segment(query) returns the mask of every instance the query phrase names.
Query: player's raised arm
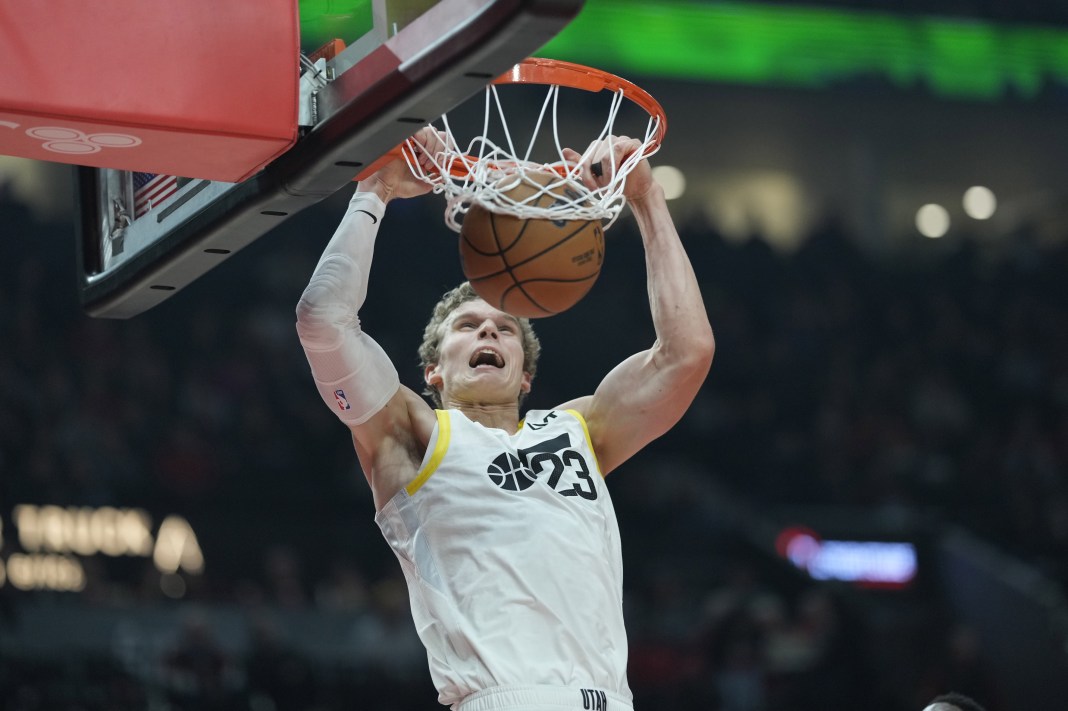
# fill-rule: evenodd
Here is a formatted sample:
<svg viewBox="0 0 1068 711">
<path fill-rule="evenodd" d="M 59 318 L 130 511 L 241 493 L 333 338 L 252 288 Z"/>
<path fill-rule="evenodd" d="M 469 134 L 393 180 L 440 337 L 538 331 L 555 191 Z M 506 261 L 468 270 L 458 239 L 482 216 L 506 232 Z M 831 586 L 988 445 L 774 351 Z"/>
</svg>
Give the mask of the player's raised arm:
<svg viewBox="0 0 1068 711">
<path fill-rule="evenodd" d="M 627 358 L 604 378 L 593 395 L 570 404 L 584 413 L 602 470 L 606 474 L 677 423 L 693 400 L 709 371 L 715 347 L 713 335 L 695 275 L 670 215 L 662 188 L 653 180 L 648 161 L 643 161 L 628 177 L 624 194 L 639 226 L 645 249 L 648 293 L 656 339 L 651 348 Z M 606 147 L 594 156 L 593 165 L 601 165 L 597 172 L 584 167 L 584 180 L 592 187 L 602 184 L 611 171 L 611 159 L 619 164 L 624 156 L 638 149 L 639 143 L 631 139 L 613 139 L 611 152 Z"/>
<path fill-rule="evenodd" d="M 415 393 L 401 386 L 395 366 L 379 345 L 361 329 L 358 313 L 367 295 L 368 280 L 376 237 L 389 200 L 395 197 L 413 197 L 429 191 L 429 186 L 413 177 L 403 159 L 394 160 L 358 185 L 344 216 L 323 253 L 297 306 L 297 330 L 321 398 L 353 432 L 357 452 L 377 498 L 390 496 L 395 489 L 404 484 L 404 474 L 374 481 L 382 452 L 399 447 L 415 451 L 418 432 L 410 410 L 414 408 L 430 409 Z"/>
</svg>

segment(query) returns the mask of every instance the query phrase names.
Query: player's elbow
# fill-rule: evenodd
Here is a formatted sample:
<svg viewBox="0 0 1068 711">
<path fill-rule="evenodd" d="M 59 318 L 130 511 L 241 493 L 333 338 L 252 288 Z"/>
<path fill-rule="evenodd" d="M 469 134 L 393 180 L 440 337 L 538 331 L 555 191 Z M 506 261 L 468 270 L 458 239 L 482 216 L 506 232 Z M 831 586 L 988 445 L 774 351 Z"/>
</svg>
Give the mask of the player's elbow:
<svg viewBox="0 0 1068 711">
<path fill-rule="evenodd" d="M 659 341 L 650 352 L 656 372 L 662 374 L 671 384 L 670 390 L 680 397 L 683 392 L 699 389 L 710 369 L 715 350 L 715 341 L 710 328 L 671 339 L 669 342 Z"/>
<path fill-rule="evenodd" d="M 716 345 L 714 335 L 710 326 L 701 332 L 695 339 L 692 347 L 693 355 L 695 362 L 694 368 L 702 373 L 702 377 L 707 374 L 710 369 L 715 353 Z"/>
<path fill-rule="evenodd" d="M 675 367 L 680 373 L 684 373 L 693 378 L 703 380 L 710 370 L 715 351 L 715 339 L 711 327 L 692 331 L 686 335 L 685 339 L 673 349 Z"/>
<path fill-rule="evenodd" d="M 710 371 L 715 351 L 715 340 L 710 328 L 705 333 L 697 334 L 687 344 L 684 355 L 677 367 L 677 385 L 675 389 L 676 397 L 680 398 L 680 402 L 685 400 L 687 408 L 705 382 Z M 690 395 L 689 400 L 682 396 L 686 393 Z"/>
<path fill-rule="evenodd" d="M 340 329 L 326 317 L 323 309 L 305 292 L 298 304 L 296 310 L 296 328 L 300 341 L 304 347 L 314 349 L 328 349 L 337 343 L 340 338 Z"/>
<path fill-rule="evenodd" d="M 305 289 L 296 306 L 296 319 L 299 326 L 312 327 L 331 321 L 335 318 L 329 292 L 323 285 L 313 281 Z"/>
<path fill-rule="evenodd" d="M 345 285 L 341 275 L 332 273 L 331 269 L 321 269 L 313 277 L 304 291 L 296 307 L 297 330 L 301 341 L 306 347 L 317 348 L 331 348 L 338 342 L 344 329 L 358 325 L 355 306 L 345 296 Z"/>
</svg>

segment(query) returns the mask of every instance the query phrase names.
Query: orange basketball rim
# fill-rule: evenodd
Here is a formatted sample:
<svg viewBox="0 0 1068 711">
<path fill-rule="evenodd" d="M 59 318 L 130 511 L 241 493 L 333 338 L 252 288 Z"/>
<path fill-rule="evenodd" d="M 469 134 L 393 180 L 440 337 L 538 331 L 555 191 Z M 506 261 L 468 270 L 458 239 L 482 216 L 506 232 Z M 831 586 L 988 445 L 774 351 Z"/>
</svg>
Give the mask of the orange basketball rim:
<svg viewBox="0 0 1068 711">
<path fill-rule="evenodd" d="M 457 233 L 469 206 L 478 204 L 495 213 L 530 218 L 604 221 L 606 230 L 614 221 L 625 203 L 623 190 L 627 176 L 641 161 L 659 150 L 668 126 L 663 108 L 648 92 L 629 81 L 605 71 L 565 61 L 529 57 L 485 86 L 482 132 L 462 144 L 447 115 L 441 116 L 440 125 L 430 125 L 444 137 L 444 148 L 417 161 L 417 148 L 412 139 L 362 174 L 362 178 L 400 151 L 414 174 L 431 184 L 435 192 L 444 194 L 448 204 L 444 221 Z M 599 133 L 588 138 L 588 146 L 578 162 L 565 160 L 560 134 L 560 120 L 567 112 L 560 108 L 560 89 L 609 94 L 607 117 Z M 637 106 L 641 124 L 626 128 L 641 143 L 639 148 L 611 166 L 605 185 L 591 191 L 579 179 L 582 164 L 590 162 L 597 143 L 618 135 L 617 122 L 625 104 Z M 515 130 L 510 127 L 497 88 L 510 85 L 540 85 L 548 88 L 535 127 L 524 143 L 518 142 Z M 553 155 L 534 156 L 534 149 L 540 133 L 552 131 Z M 510 198 L 510 190 L 519 182 L 538 187 L 538 193 L 521 202 Z M 559 178 L 547 184 L 531 176 L 554 172 Z M 493 128 L 504 138 L 490 135 Z M 544 200 L 539 196 L 552 195 L 554 200 Z"/>
</svg>

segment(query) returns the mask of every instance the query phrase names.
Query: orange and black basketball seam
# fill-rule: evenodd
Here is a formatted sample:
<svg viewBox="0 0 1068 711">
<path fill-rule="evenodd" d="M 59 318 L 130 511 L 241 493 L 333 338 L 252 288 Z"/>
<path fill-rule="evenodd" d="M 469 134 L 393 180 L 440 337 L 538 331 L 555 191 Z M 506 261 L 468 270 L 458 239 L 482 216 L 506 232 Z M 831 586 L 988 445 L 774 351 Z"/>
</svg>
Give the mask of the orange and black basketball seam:
<svg viewBox="0 0 1068 711">
<path fill-rule="evenodd" d="M 482 298 L 503 311 L 530 318 L 541 318 L 561 313 L 572 306 L 587 293 L 598 277 L 604 260 L 604 233 L 599 220 L 562 218 L 558 219 L 534 218 L 502 213 L 474 204 L 465 217 L 460 234 L 460 256 L 464 275 Z M 552 192 L 531 197 L 536 206 L 555 196 Z M 509 192 L 514 197 L 520 196 L 530 186 L 520 186 Z"/>
<path fill-rule="evenodd" d="M 518 267 L 534 258 L 534 256 L 516 265 L 511 265 L 503 248 L 497 228 L 497 214 L 489 213 L 491 229 L 494 241 L 498 249 L 498 254 L 505 266 L 504 271 L 497 274 L 506 272 L 513 283 L 502 292 L 497 307 L 504 311 L 507 297 L 513 289 L 518 288 L 528 301 L 547 315 L 551 315 L 556 312 L 547 309 L 523 288 L 514 271 Z M 512 243 L 509 248 L 519 243 L 531 221 L 527 220 L 523 222 Z"/>
<path fill-rule="evenodd" d="M 524 222 L 523 226 L 518 232 L 512 242 L 508 247 L 503 247 L 500 242 L 496 229 L 495 220 L 496 214 L 489 211 L 487 211 L 491 221 L 491 227 L 493 228 L 494 242 L 497 247 L 497 251 L 486 251 L 481 249 L 463 232 L 460 233 L 461 238 L 471 251 L 479 255 L 488 257 L 502 255 L 507 250 L 512 248 L 519 243 L 522 236 L 527 226 L 528 222 Z M 504 273 L 502 269 L 502 271 L 497 274 Z"/>
<path fill-rule="evenodd" d="M 509 247 L 503 247 L 497 228 L 497 214 L 490 212 L 490 226 L 497 251 L 484 253 L 487 257 L 494 254 L 500 257 L 505 266 L 500 270 L 469 280 L 474 283 L 506 274 L 511 278 L 512 284 L 501 293 L 497 307 L 504 310 L 507 298 L 517 288 L 527 300 L 547 316 L 559 313 L 542 305 L 523 285 L 530 283 L 561 283 L 576 284 L 597 278 L 599 270 L 588 276 L 567 279 L 542 277 L 519 280 L 514 270 L 535 260 L 569 241 L 589 226 L 594 220 L 584 221 L 570 233 L 546 248 L 514 264 L 509 263 L 506 252 L 519 243 L 530 222 L 525 220 Z M 483 253 L 478 250 L 465 238 L 469 246 L 477 253 Z"/>
<path fill-rule="evenodd" d="M 572 284 L 577 284 L 582 282 L 596 279 L 598 275 L 594 274 L 580 279 L 559 279 L 542 277 L 526 279 L 521 282 L 513 280 L 513 284 L 507 287 L 501 294 L 499 307 L 502 311 L 508 297 L 514 290 L 519 289 L 529 302 L 539 309 L 543 311 L 545 316 L 549 316 L 563 312 L 559 310 L 554 311 L 543 306 L 533 297 L 529 293 L 523 286 L 529 284 L 563 283 Z"/>
<path fill-rule="evenodd" d="M 505 252 L 520 241 L 518 237 L 509 248 L 500 249 L 496 252 L 483 252 L 473 246 L 468 238 L 464 238 L 465 242 L 471 247 L 472 251 L 483 256 L 500 256 L 505 265 L 503 269 L 480 276 L 470 281 L 480 281 L 507 273 L 513 277 L 513 281 L 517 281 L 512 270 L 523 266 L 564 244 L 580 233 L 595 220 L 582 221 L 582 225 L 552 245 L 513 264 L 509 263 Z M 491 214 L 490 218 L 495 242 L 500 248 L 500 242 L 498 238 L 496 228 L 495 215 Z M 581 282 L 589 277 L 582 277 L 574 280 L 558 280 L 563 281 Z M 530 221 L 526 221 L 520 231 L 519 236 L 525 230 Z"/>
</svg>

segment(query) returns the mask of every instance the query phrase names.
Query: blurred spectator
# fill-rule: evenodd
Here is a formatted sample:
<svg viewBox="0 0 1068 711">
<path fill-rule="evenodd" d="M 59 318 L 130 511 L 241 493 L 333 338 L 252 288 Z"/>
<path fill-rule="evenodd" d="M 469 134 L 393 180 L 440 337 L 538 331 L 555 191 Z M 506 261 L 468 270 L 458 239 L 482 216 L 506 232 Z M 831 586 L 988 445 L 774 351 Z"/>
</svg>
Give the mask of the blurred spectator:
<svg viewBox="0 0 1068 711">
<path fill-rule="evenodd" d="M 366 608 L 369 598 L 366 580 L 360 570 L 345 557 L 337 556 L 331 564 L 330 573 L 320 581 L 315 590 L 315 605 L 322 609 L 336 611 L 359 612 Z"/>
<path fill-rule="evenodd" d="M 952 689 L 975 698 L 983 699 L 991 711 L 1000 711 L 999 692 L 995 677 L 984 655 L 980 639 L 975 630 L 966 625 L 956 625 L 949 630 L 944 641 L 944 649 L 937 650 L 921 680 L 920 695 L 929 697 L 941 690 Z"/>
<path fill-rule="evenodd" d="M 307 593 L 301 562 L 295 550 L 289 545 L 273 545 L 264 554 L 264 566 L 268 592 L 273 602 L 284 607 L 298 608 L 308 604 Z"/>
<path fill-rule="evenodd" d="M 258 615 L 251 622 L 251 649 L 245 661 L 247 681 L 245 692 L 249 699 L 249 707 L 255 711 L 300 711 L 316 708 L 316 680 L 310 661 L 290 648 L 286 643 L 274 620 L 264 615 Z"/>
<path fill-rule="evenodd" d="M 362 707 L 370 711 L 391 711 L 395 709 L 424 709 L 429 700 L 436 697 L 426 666 L 426 652 L 416 632 L 409 605 L 407 588 L 402 579 L 390 576 L 371 586 L 370 606 L 365 614 L 359 616 L 348 635 L 348 647 L 351 651 L 352 676 L 355 683 L 354 692 Z"/>
<path fill-rule="evenodd" d="M 367 613 L 359 617 L 350 632 L 349 641 L 353 650 L 352 661 L 368 673 L 388 683 L 403 686 L 413 678 L 425 676 L 425 650 L 416 633 L 409 608 L 407 589 L 402 580 L 391 577 L 380 581 L 372 587 L 370 599 L 371 605 Z"/>
<path fill-rule="evenodd" d="M 940 695 L 932 700 L 929 705 L 925 707 L 923 711 L 986 711 L 979 703 L 967 696 L 954 692 L 949 693 Z"/>
<path fill-rule="evenodd" d="M 233 661 L 220 645 L 207 619 L 197 611 L 191 611 L 184 616 L 178 638 L 173 646 L 165 655 L 163 661 L 163 680 L 172 704 L 180 711 L 225 711 L 236 707 L 236 682 Z"/>
</svg>

